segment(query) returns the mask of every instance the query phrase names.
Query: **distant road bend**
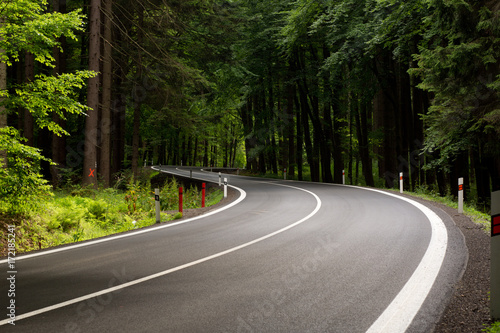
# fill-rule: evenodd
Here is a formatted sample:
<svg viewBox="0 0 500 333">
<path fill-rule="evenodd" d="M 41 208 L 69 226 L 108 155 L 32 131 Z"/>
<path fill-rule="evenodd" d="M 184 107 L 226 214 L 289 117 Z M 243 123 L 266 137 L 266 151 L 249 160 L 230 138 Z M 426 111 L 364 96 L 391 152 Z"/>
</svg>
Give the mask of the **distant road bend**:
<svg viewBox="0 0 500 333">
<path fill-rule="evenodd" d="M 259 179 L 224 174 L 239 193 L 239 198 L 221 211 L 177 223 L 166 224 L 98 240 L 17 257 L 15 326 L 8 324 L 8 320 L 0 320 L 1 332 L 392 332 L 432 332 L 466 264 L 467 252 L 463 237 L 451 218 L 442 211 L 402 196 L 372 189 L 326 184 Z M 192 177 L 217 182 L 219 175 L 194 168 Z M 162 171 L 189 176 L 190 168 L 156 167 Z M 0 292 L 3 312 L 8 305 L 8 286 L 3 282 Z M 3 273 L 8 271 L 6 260 L 1 260 L 0 266 Z"/>
</svg>

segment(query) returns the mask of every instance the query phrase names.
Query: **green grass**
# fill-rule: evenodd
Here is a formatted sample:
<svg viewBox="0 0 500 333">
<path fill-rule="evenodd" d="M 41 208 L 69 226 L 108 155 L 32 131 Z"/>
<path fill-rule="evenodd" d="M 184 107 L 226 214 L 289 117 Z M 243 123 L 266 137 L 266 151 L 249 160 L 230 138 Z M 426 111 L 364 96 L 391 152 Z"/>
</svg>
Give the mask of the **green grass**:
<svg viewBox="0 0 500 333">
<path fill-rule="evenodd" d="M 468 217 L 475 223 L 481 225 L 486 233 L 489 234 L 491 233 L 491 218 L 488 214 L 481 212 L 475 204 L 464 201 L 464 214 Z M 450 196 L 444 197 L 439 196 L 437 193 L 428 191 L 424 188 L 417 188 L 415 192 L 405 192 L 412 195 L 423 199 L 440 203 L 447 206 L 458 210 L 458 200 Z"/>
<path fill-rule="evenodd" d="M 492 333 L 500 333 L 500 321 L 498 321 L 496 322 L 482 330 L 483 332 Z"/>
</svg>

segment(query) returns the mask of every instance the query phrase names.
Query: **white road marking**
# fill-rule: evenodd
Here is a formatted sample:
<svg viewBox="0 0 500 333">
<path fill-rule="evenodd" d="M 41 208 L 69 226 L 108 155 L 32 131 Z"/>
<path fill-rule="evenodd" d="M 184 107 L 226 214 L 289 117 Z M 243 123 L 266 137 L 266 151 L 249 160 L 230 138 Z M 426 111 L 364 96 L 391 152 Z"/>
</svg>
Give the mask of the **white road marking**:
<svg viewBox="0 0 500 333">
<path fill-rule="evenodd" d="M 234 186 L 228 185 L 240 192 L 240 197 L 233 202 L 216 210 L 208 212 L 204 214 L 178 222 L 148 228 L 126 233 L 90 241 L 87 241 L 50 250 L 23 255 L 16 257 L 16 261 L 60 252 L 83 247 L 96 244 L 134 236 L 141 234 L 155 231 L 161 229 L 167 228 L 186 223 L 213 215 L 230 208 L 236 205 L 245 199 L 246 195 L 245 191 Z M 0 260 L 0 264 L 7 263 L 9 259 Z"/>
<path fill-rule="evenodd" d="M 317 213 L 321 207 L 322 203 L 319 197 L 312 192 L 301 188 L 280 184 L 268 183 L 270 184 L 293 188 L 311 194 L 316 200 L 316 207 L 310 214 L 298 221 L 288 226 L 254 240 L 215 254 L 170 269 L 135 280 L 110 288 L 86 295 L 47 307 L 16 316 L 16 321 L 24 319 L 70 305 L 105 294 L 109 293 L 148 281 L 204 262 L 223 256 L 247 247 L 282 233 L 301 224 L 309 219 Z M 7 324 L 10 319 L 0 321 L 0 326 Z"/>
<path fill-rule="evenodd" d="M 408 281 L 398 294 L 380 316 L 365 333 L 386 333 L 405 332 L 408 328 L 417 314 L 428 295 L 434 283 L 442 265 L 446 252 L 448 240 L 448 236 L 446 227 L 440 217 L 429 208 L 413 200 L 393 194 L 373 189 L 361 188 L 361 189 L 373 191 L 397 198 L 411 204 L 424 213 L 428 219 L 431 225 L 432 231 L 431 239 L 428 247 L 418 266 Z"/>
</svg>

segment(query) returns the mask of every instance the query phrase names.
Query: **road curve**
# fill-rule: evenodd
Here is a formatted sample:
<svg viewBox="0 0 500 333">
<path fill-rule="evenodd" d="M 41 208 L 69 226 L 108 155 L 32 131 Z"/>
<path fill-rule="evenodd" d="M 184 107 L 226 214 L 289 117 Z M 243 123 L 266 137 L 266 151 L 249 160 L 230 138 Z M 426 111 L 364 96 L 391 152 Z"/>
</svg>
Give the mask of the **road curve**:
<svg viewBox="0 0 500 333">
<path fill-rule="evenodd" d="M 230 184 L 240 189 L 241 201 L 219 213 L 162 228 L 153 228 L 97 242 L 89 242 L 80 247 L 68 246 L 56 252 L 18 258 L 16 281 L 16 326 L 0 321 L 3 332 L 330 332 L 430 332 L 439 318 L 454 285 L 459 279 L 467 261 L 467 251 L 462 237 L 450 217 L 443 212 L 400 197 L 362 188 L 311 183 L 255 179 L 225 174 Z M 195 170 L 192 176 L 217 182 L 218 175 Z M 2 284 L 0 295 L 2 309 L 8 306 L 8 286 Z M 189 175 L 188 169 L 163 167 L 164 171 Z M 8 272 L 6 261 L 0 261 L 0 271 Z M 438 220 L 429 221 L 431 215 Z"/>
</svg>

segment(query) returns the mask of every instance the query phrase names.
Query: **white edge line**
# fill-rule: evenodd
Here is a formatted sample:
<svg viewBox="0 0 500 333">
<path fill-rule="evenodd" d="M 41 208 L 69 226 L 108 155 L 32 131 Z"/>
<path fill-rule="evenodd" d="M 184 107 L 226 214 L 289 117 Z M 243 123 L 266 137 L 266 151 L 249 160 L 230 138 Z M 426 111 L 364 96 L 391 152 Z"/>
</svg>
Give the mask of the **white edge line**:
<svg viewBox="0 0 500 333">
<path fill-rule="evenodd" d="M 378 333 L 405 332 L 411 324 L 428 295 L 433 285 L 443 263 L 446 252 L 448 240 L 447 230 L 441 218 L 434 212 L 424 205 L 413 200 L 390 193 L 374 189 L 345 185 L 343 186 L 372 191 L 373 191 L 397 198 L 411 204 L 424 213 L 430 223 L 432 231 L 430 243 L 418 266 L 403 288 L 379 317 L 365 333 Z"/>
<path fill-rule="evenodd" d="M 219 257 L 236 251 L 262 241 L 284 232 L 304 222 L 316 214 L 321 207 L 322 203 L 319 197 L 312 192 L 301 188 L 279 184 L 274 184 L 276 185 L 293 188 L 309 193 L 316 199 L 317 203 L 315 209 L 305 217 L 298 221 L 274 232 L 238 246 L 229 249 L 173 268 L 132 281 L 110 288 L 63 302 L 40 309 L 16 316 L 16 321 L 34 316 L 73 304 L 95 297 L 122 289 L 166 275 Z M 10 319 L 0 321 L 0 326 L 9 323 Z"/>
<path fill-rule="evenodd" d="M 167 228 L 186 223 L 213 215 L 219 213 L 236 205 L 246 198 L 246 193 L 243 189 L 230 185 L 227 186 L 234 188 L 240 192 L 240 197 L 236 200 L 225 206 L 213 211 L 208 212 L 204 214 L 181 221 L 144 229 L 139 230 L 102 238 L 95 240 L 85 241 L 72 245 L 63 246 L 59 248 L 19 256 L 15 258 L 17 261 L 36 257 L 60 252 L 74 249 L 97 244 L 105 242 L 138 235 L 162 229 Z M 8 259 L 0 260 L 0 264 L 8 263 Z"/>
</svg>

